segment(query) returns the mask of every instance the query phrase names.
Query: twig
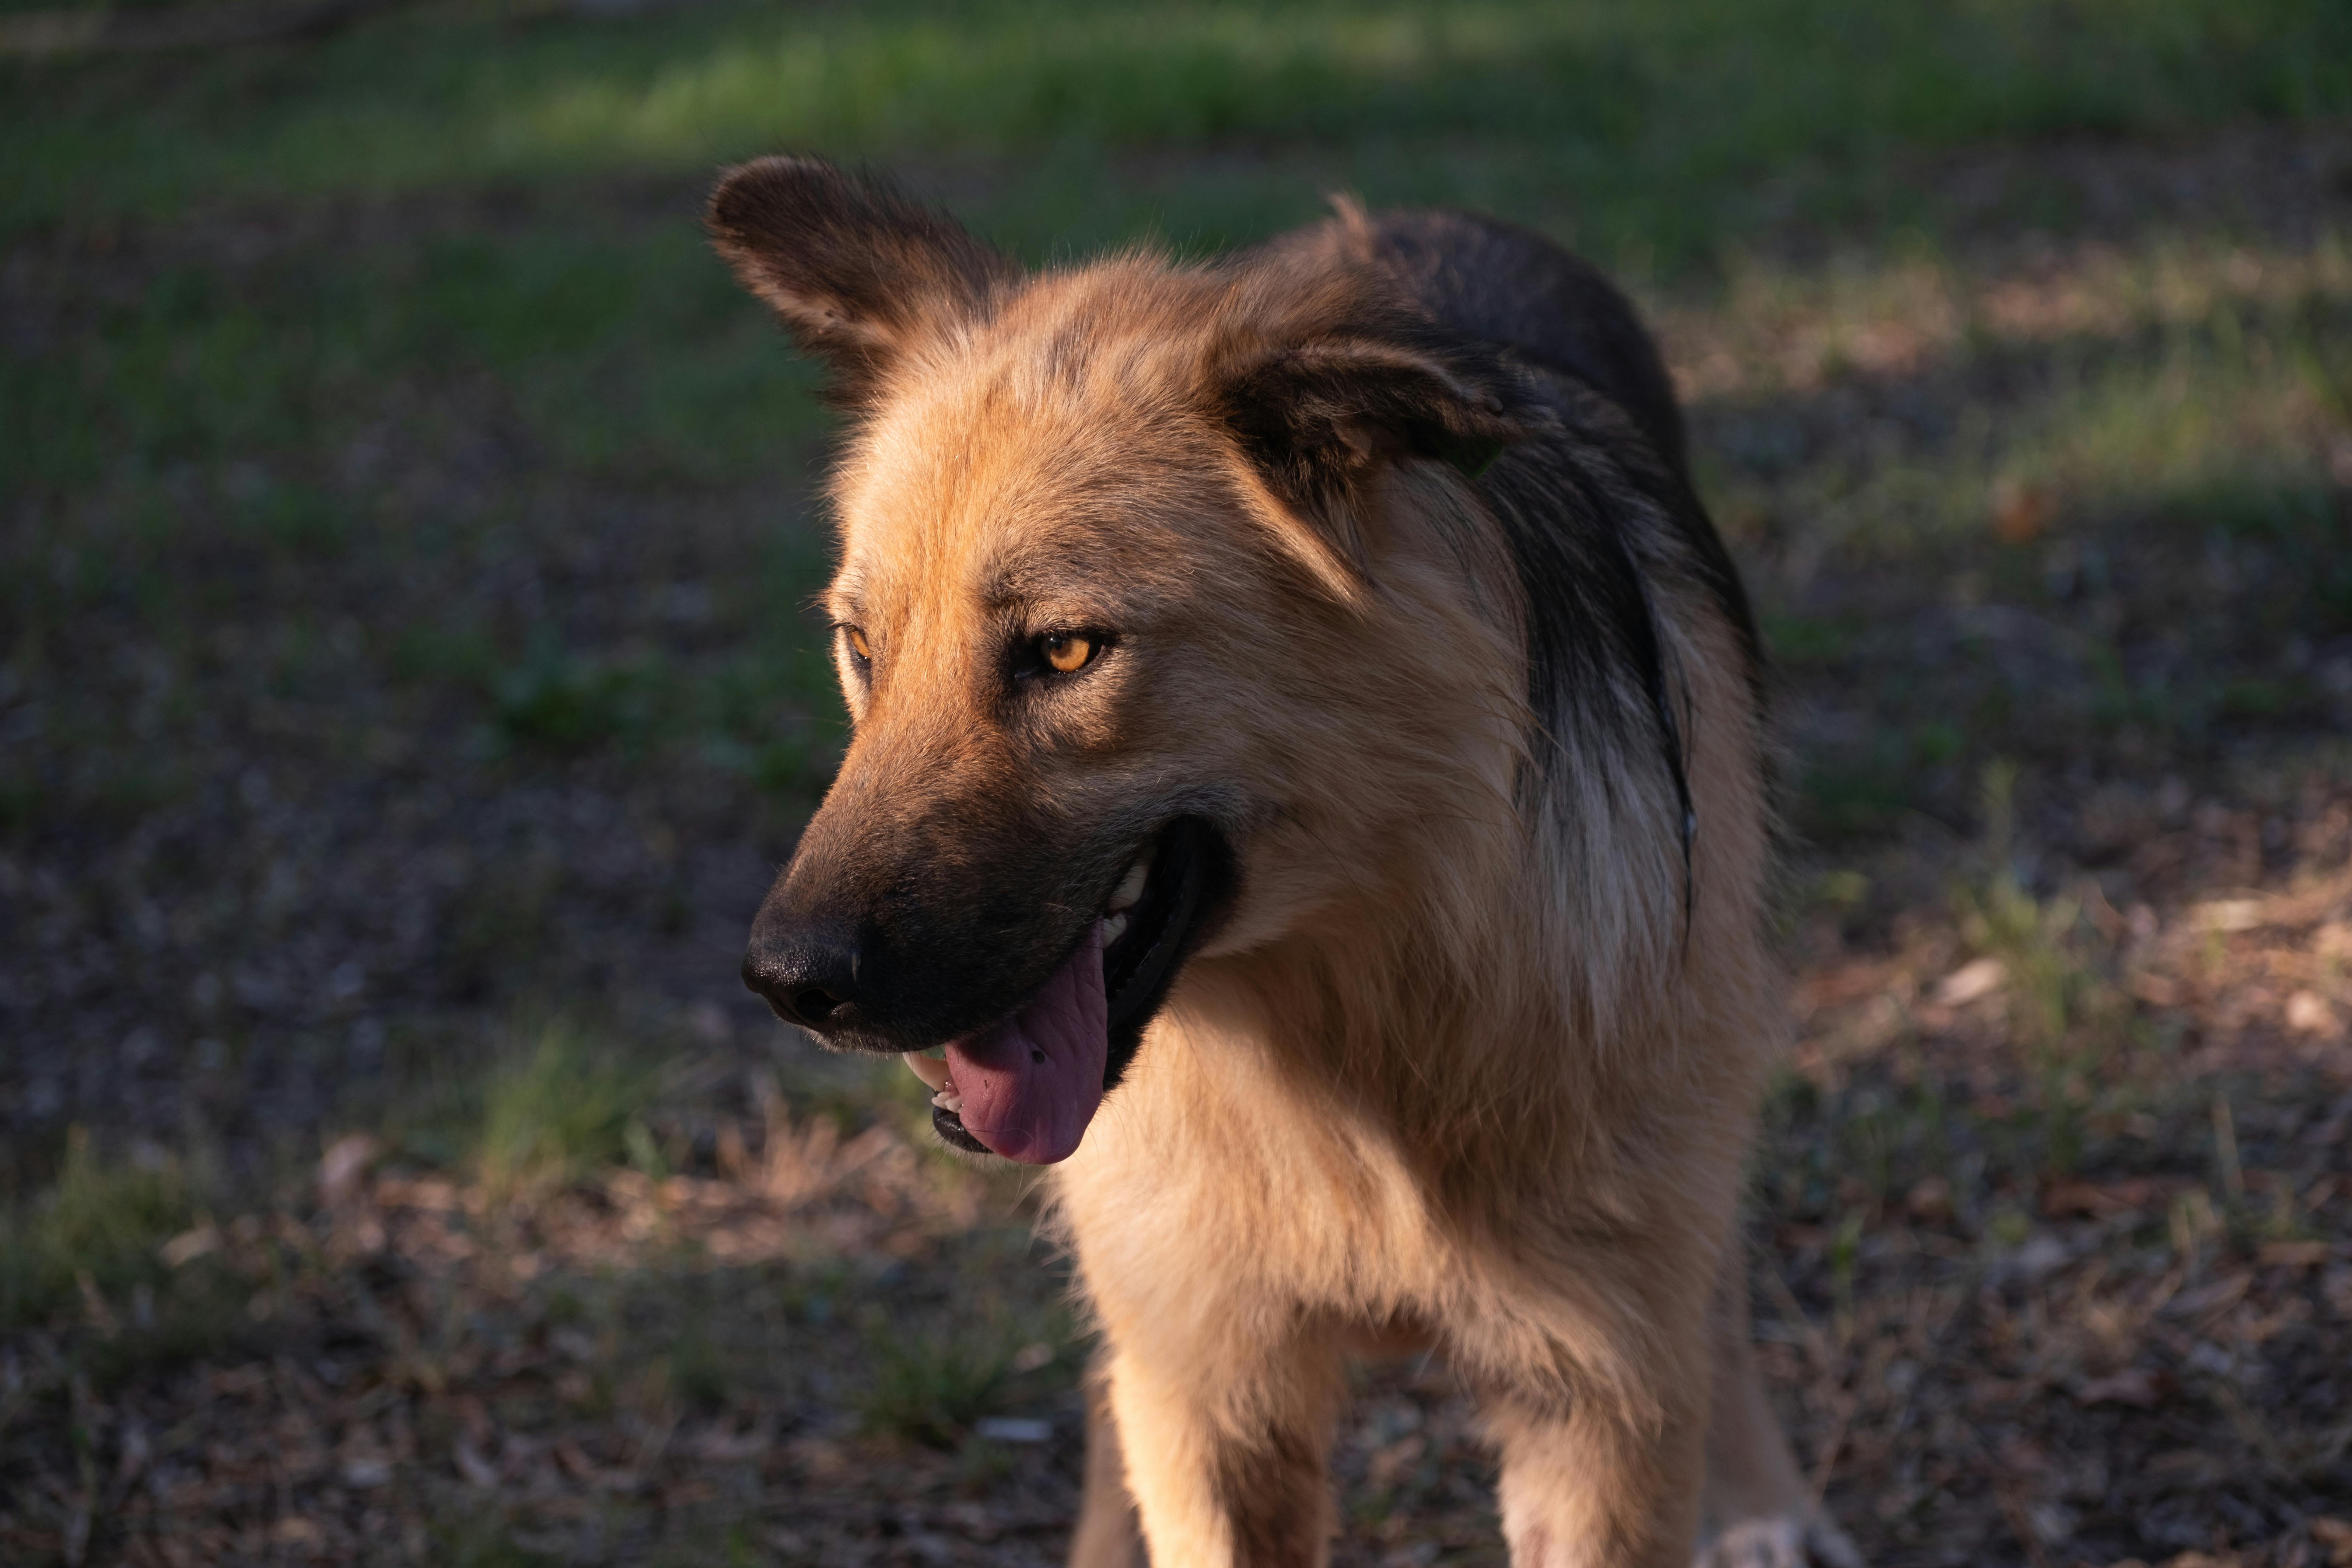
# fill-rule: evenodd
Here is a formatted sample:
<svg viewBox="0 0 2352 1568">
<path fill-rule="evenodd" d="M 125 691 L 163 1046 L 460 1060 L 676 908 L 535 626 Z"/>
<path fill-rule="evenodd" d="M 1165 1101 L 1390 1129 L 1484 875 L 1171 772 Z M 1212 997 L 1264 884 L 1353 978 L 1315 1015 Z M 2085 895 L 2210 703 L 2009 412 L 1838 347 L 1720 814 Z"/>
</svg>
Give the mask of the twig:
<svg viewBox="0 0 2352 1568">
<path fill-rule="evenodd" d="M 80 1485 L 78 1497 L 72 1501 L 62 1553 L 67 1568 L 82 1568 L 89 1548 L 100 1490 L 94 1451 L 98 1439 L 97 1423 L 91 1413 L 92 1402 L 86 1377 L 76 1373 L 69 1386 L 69 1406 L 74 1427 L 81 1438 L 74 1444 L 77 1471 Z M 86 1283 L 89 1278 L 86 1269 L 80 1276 Z"/>
<path fill-rule="evenodd" d="M 1811 1482 L 1811 1493 L 1813 1503 L 1818 1507 L 1823 1500 L 1850 1426 L 1852 1415 L 1857 1401 L 1849 1394 L 1842 1394 L 1836 1401 L 1833 1426 L 1816 1460 L 1815 1471 Z"/>
<path fill-rule="evenodd" d="M 2014 1486 L 2005 1479 L 1994 1482 L 1996 1499 L 2013 1532 L 2023 1547 L 2032 1568 L 2051 1568 L 2051 1560 Z"/>
<path fill-rule="evenodd" d="M 1757 1271 L 1771 1294 L 1777 1312 L 1801 1328 L 1816 1365 L 1817 1375 L 1832 1383 L 1833 1422 L 1829 1436 L 1816 1459 L 1811 1494 L 1817 1505 L 1822 1499 L 1846 1437 L 1856 1402 L 1851 1394 L 1836 1386 L 1835 1361 L 1826 1338 L 1810 1318 L 1770 1259 L 1760 1259 Z"/>
<path fill-rule="evenodd" d="M 2212 1106 L 2217 1158 L 2225 1192 L 2233 1205 L 2242 1205 L 2244 1198 L 2244 1183 L 2234 1125 L 2233 1110 L 2226 1093 L 2216 1094 Z"/>
<path fill-rule="evenodd" d="M 1772 1296 L 1776 1310 L 1801 1329 L 1819 1371 L 1826 1375 L 1830 1370 L 1832 1357 L 1827 1340 L 1799 1302 L 1773 1263 L 1768 1258 L 1760 1258 L 1758 1272 Z"/>
</svg>

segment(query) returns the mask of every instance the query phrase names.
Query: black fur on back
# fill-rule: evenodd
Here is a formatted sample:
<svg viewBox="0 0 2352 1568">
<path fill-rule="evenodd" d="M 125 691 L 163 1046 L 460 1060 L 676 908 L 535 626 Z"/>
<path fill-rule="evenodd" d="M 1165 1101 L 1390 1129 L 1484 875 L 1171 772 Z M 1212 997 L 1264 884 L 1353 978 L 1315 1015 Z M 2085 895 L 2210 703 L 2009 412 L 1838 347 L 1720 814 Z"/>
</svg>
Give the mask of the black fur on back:
<svg viewBox="0 0 2352 1568">
<path fill-rule="evenodd" d="M 1515 364 L 1559 420 L 1561 436 L 1516 445 L 1475 479 L 1502 525 L 1528 608 L 1530 708 L 1549 731 L 1534 747 L 1547 777 L 1562 759 L 1563 731 L 1601 742 L 1654 747 L 1680 803 L 1686 879 L 1694 823 L 1686 766 L 1687 704 L 1660 635 L 1653 585 L 1670 583 L 1696 589 L 1736 633 L 1752 696 L 1763 700 L 1761 645 L 1739 575 L 1690 483 L 1683 424 L 1663 362 L 1631 304 L 1596 268 L 1532 231 L 1467 213 L 1410 210 L 1369 216 L 1344 206 L 1339 216 L 1244 253 L 1280 265 L 1370 264 L 1460 348 Z M 1622 697 L 1629 683 L 1646 698 L 1631 709 Z"/>
<path fill-rule="evenodd" d="M 1630 303 L 1598 269 L 1533 231 L 1475 215 L 1421 209 L 1381 214 L 1362 220 L 1371 256 L 1441 325 L 1466 338 L 1504 351 L 1522 363 L 1588 385 L 1623 408 L 1670 468 L 1681 475 L 1686 463 L 1684 428 L 1666 371 Z"/>
</svg>

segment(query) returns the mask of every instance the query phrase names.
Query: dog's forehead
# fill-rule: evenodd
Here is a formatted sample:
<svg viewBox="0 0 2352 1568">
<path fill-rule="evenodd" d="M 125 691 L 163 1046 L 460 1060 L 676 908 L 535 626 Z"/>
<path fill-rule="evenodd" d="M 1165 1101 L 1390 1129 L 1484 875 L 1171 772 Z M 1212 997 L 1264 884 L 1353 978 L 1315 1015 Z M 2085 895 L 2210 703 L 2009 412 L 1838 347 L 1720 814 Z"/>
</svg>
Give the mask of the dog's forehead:
<svg viewBox="0 0 2352 1568">
<path fill-rule="evenodd" d="M 1123 562 L 1162 542 L 1167 521 L 1199 488 L 1204 455 L 1197 437 L 1160 411 L 1137 407 L 1137 399 L 1006 356 L 916 384 L 875 415 L 845 455 L 834 491 L 843 545 L 839 586 L 868 602 L 1053 598 L 1084 585 L 1097 586 Z"/>
</svg>

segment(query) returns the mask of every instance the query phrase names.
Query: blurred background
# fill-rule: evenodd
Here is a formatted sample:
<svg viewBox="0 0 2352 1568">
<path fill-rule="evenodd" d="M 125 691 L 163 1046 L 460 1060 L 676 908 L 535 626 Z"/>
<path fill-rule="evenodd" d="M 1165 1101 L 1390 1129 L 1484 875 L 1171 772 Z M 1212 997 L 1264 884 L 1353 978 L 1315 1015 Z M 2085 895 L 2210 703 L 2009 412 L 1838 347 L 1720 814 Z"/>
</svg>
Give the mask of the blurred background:
<svg viewBox="0 0 2352 1568">
<path fill-rule="evenodd" d="M 774 1023 L 733 975 L 751 913 L 829 776 L 844 731 L 810 599 L 827 569 L 814 376 L 707 251 L 698 205 L 724 161 L 788 148 L 883 165 L 1033 264 L 1139 242 L 1201 255 L 1317 217 L 1328 191 L 1494 211 L 1570 242 L 1624 280 L 1658 331 L 1692 417 L 1701 489 L 1751 584 L 1775 658 L 1790 850 L 1779 910 L 1797 1032 L 1753 1167 L 1758 1339 L 1801 1461 L 1874 1563 L 2352 1565 L 2352 11 L 2331 0 L 1494 0 L 1449 5 L 847 0 L 220 0 L 53 12 L 0 0 L 0 1558 L 11 1563 L 1038 1563 L 1059 1561 L 1074 1501 L 1087 1331 L 1024 1188 L 936 1154 L 912 1076 L 827 1059 Z M 1368 1369 L 1336 1447 L 1343 1565 L 1499 1563 L 1488 1458 L 1443 1365 Z"/>
</svg>

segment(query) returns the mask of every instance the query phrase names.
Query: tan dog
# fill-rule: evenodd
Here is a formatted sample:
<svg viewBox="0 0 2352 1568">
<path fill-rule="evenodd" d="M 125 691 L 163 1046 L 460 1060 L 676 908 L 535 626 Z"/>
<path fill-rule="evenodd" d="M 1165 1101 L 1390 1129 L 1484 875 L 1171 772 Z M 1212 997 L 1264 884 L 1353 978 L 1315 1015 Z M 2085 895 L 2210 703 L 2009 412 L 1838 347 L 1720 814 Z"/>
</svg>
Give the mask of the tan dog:
<svg viewBox="0 0 2352 1568">
<path fill-rule="evenodd" d="M 855 735 L 837 780 L 758 918 L 743 973 L 782 1014 L 839 1048 L 904 1053 L 935 1088 L 939 1131 L 960 1147 L 1052 1166 L 1055 1195 L 1104 1336 L 1076 1563 L 1318 1564 L 1333 1523 L 1323 1459 L 1348 1348 L 1437 1347 L 1485 1400 L 1515 1564 L 1844 1563 L 1852 1554 L 1802 1489 L 1750 1368 L 1734 1210 L 1780 985 L 1759 931 L 1769 839 L 1756 639 L 1736 574 L 1686 482 L 1678 416 L 1656 356 L 1623 300 L 1585 266 L 1530 234 L 1462 215 L 1341 216 L 1210 267 L 1131 254 L 1028 277 L 951 221 L 816 162 L 771 158 L 732 171 L 709 209 L 718 247 L 807 349 L 830 360 L 853 422 L 832 484 L 842 555 L 828 597 Z"/>
</svg>

